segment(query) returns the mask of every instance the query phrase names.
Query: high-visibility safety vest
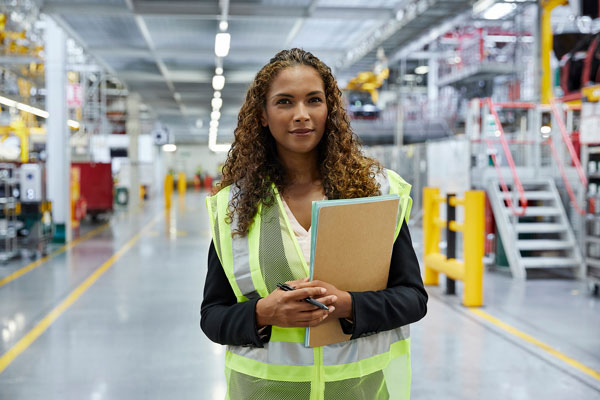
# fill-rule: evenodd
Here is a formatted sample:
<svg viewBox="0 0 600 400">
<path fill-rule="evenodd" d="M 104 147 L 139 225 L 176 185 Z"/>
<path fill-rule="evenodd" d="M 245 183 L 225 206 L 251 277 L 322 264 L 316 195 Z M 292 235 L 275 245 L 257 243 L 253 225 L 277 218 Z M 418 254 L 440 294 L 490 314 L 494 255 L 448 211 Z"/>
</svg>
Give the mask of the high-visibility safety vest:
<svg viewBox="0 0 600 400">
<path fill-rule="evenodd" d="M 305 328 L 286 328 L 272 326 L 270 341 L 262 348 L 251 346 L 227 346 L 225 358 L 225 371 L 228 387 L 226 399 L 277 400 L 349 400 L 410 399 L 410 348 L 409 325 L 331 345 L 311 348 L 305 347 Z M 231 237 L 237 226 L 237 216 L 228 225 L 226 218 L 229 202 L 238 187 L 229 185 L 207 199 L 207 203 L 215 248 L 229 282 L 239 302 L 266 296 L 276 289 L 276 283 L 300 279 L 309 276 L 309 267 L 300 248 L 279 195 L 274 188 L 276 202 L 270 207 L 260 205 L 246 237 Z M 401 198 L 396 233 L 397 238 L 404 220 L 408 221 L 412 201 L 409 196 L 411 186 L 393 171 L 387 170 L 377 176 L 381 194 L 399 194 Z"/>
</svg>

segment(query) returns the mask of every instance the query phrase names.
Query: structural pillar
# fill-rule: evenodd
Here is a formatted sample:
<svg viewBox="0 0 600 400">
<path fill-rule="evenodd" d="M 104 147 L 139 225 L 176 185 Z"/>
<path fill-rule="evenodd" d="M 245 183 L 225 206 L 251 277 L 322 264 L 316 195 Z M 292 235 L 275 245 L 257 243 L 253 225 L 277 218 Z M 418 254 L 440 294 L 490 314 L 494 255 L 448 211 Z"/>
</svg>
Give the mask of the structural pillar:
<svg viewBox="0 0 600 400">
<path fill-rule="evenodd" d="M 140 190 L 139 167 L 139 136 L 141 132 L 140 115 L 140 96 L 136 93 L 130 93 L 127 99 L 127 114 L 126 131 L 129 138 L 128 156 L 130 163 L 130 173 L 129 204 L 131 208 L 137 208 L 140 204 Z"/>
<path fill-rule="evenodd" d="M 48 197 L 52 204 L 52 215 L 55 226 L 54 241 L 63 243 L 71 241 L 72 234 L 71 229 L 70 171 L 70 156 L 69 129 L 67 125 L 66 78 L 66 42 L 67 38 L 64 31 L 49 17 L 46 21 L 45 34 L 45 52 L 46 56 L 45 65 L 46 99 L 46 106 L 49 116 L 46 121 L 47 139 L 46 147 L 47 155 L 47 162 L 46 181 Z"/>
<path fill-rule="evenodd" d="M 428 100 L 428 109 L 429 113 L 428 117 L 431 118 L 444 114 L 442 110 L 438 110 L 438 99 L 439 95 L 438 80 L 438 70 L 439 62 L 437 57 L 434 52 L 434 55 L 429 59 L 428 64 L 427 84 Z"/>
</svg>

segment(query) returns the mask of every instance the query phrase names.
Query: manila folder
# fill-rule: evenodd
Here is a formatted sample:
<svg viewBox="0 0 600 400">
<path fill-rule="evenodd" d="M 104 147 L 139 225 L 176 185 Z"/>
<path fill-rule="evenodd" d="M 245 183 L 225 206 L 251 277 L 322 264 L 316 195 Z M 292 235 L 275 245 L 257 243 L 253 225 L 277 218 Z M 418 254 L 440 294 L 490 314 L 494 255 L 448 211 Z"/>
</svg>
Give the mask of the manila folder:
<svg viewBox="0 0 600 400">
<path fill-rule="evenodd" d="M 378 201 L 355 202 L 348 204 L 325 206 L 318 210 L 316 239 L 313 243 L 314 247 L 313 258 L 311 265 L 312 279 L 330 283 L 341 290 L 359 292 L 386 289 L 393 246 L 400 200 L 398 196 Z M 351 335 L 344 334 L 338 319 L 326 319 L 322 324 L 308 329 L 308 346 L 313 347 L 327 345 L 349 340 Z"/>
</svg>

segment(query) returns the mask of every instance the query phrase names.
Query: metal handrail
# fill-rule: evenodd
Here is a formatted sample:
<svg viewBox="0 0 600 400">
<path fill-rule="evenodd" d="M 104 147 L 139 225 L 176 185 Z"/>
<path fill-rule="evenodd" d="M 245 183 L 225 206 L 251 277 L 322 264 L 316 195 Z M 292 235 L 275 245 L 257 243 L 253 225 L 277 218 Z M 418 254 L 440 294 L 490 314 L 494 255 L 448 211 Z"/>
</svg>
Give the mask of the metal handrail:
<svg viewBox="0 0 600 400">
<path fill-rule="evenodd" d="M 552 112 L 557 122 L 561 135 L 561 139 L 567 148 L 578 175 L 583 187 L 587 187 L 587 179 L 571 141 L 568 135 L 566 127 L 559 109 L 558 108 L 554 99 L 550 99 L 550 103 Z M 566 171 L 555 147 L 552 138 L 548 138 L 548 143 L 552 151 L 553 156 L 560 170 L 561 175 L 569 196 L 571 203 L 574 207 L 577 213 L 581 215 L 585 215 L 586 211 L 580 208 L 571 185 L 568 180 L 566 173 Z"/>
<path fill-rule="evenodd" d="M 547 141 L 551 150 L 556 163 L 559 167 L 561 175 L 569 196 L 572 204 L 577 212 L 581 215 L 585 215 L 586 213 L 585 209 L 581 209 L 578 205 L 574 192 L 568 180 L 566 175 L 566 171 L 561 161 L 557 151 L 554 145 L 552 138 L 548 138 Z"/>
<path fill-rule="evenodd" d="M 487 98 L 483 101 L 488 105 L 490 112 L 494 118 L 496 126 L 500 134 L 499 137 L 501 143 L 514 180 L 514 184 L 517 188 L 521 205 L 521 211 L 517 211 L 513 204 L 510 193 L 502 175 L 502 172 L 496 160 L 495 154 L 492 153 L 492 160 L 498 174 L 502 190 L 506 194 L 506 198 L 509 208 L 511 209 L 514 216 L 524 216 L 527 208 L 527 200 L 520 180 L 517 173 L 515 164 L 504 133 L 502 125 L 491 98 Z M 492 140 L 486 139 L 489 148 L 492 148 Z"/>
<path fill-rule="evenodd" d="M 551 99 L 551 108 L 557 122 L 559 129 L 561 133 L 561 137 L 568 150 L 569 154 L 578 174 L 579 178 L 584 188 L 587 184 L 587 179 L 584 171 L 580 163 L 579 158 L 576 153 L 572 143 L 568 135 L 566 127 L 561 114 L 556 104 L 555 100 Z"/>
</svg>

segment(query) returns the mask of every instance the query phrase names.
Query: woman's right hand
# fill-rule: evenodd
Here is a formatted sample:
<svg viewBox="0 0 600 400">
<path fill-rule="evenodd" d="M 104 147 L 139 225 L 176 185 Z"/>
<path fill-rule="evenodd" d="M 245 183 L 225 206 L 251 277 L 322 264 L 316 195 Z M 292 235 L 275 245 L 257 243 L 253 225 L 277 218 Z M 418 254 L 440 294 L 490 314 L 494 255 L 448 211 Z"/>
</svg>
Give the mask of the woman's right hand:
<svg viewBox="0 0 600 400">
<path fill-rule="evenodd" d="M 331 305 L 338 299 L 334 295 L 321 297 L 326 294 L 326 289 L 321 287 L 310 287 L 289 291 L 284 291 L 278 288 L 266 297 L 259 300 L 256 305 L 256 315 L 257 327 L 269 325 L 274 325 L 282 327 L 309 327 L 317 325 L 323 321 L 336 308 Z M 307 297 L 320 297 L 319 301 L 329 307 L 329 311 L 320 309 L 303 300 Z M 302 282 L 306 282 L 307 278 L 302 280 L 285 282 L 290 286 L 295 287 Z"/>
</svg>

